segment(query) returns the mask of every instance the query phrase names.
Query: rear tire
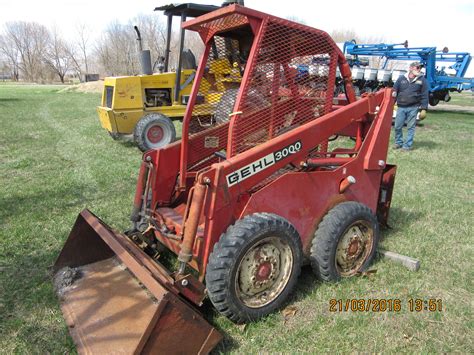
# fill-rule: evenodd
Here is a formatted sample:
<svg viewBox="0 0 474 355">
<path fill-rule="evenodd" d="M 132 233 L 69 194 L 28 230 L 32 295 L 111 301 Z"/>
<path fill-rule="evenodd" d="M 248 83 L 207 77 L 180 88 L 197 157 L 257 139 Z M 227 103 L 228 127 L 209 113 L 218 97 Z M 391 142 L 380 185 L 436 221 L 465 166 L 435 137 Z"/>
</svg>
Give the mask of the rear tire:
<svg viewBox="0 0 474 355">
<path fill-rule="evenodd" d="M 237 97 L 239 92 L 239 88 L 229 88 L 224 92 L 222 96 L 216 107 L 215 116 L 215 120 L 217 124 L 221 124 L 230 121 L 230 117 L 229 116 L 233 111 Z M 246 104 L 247 108 L 255 109 L 259 109 L 264 107 L 267 103 L 265 96 L 258 91 L 254 89 L 255 90 L 250 90 L 247 94 Z"/>
<path fill-rule="evenodd" d="M 211 301 L 217 310 L 235 323 L 241 323 L 255 320 L 267 315 L 283 305 L 294 288 L 301 270 L 302 258 L 302 249 L 299 235 L 295 228 L 285 219 L 274 214 L 262 213 L 256 213 L 239 220 L 222 235 L 210 256 L 206 272 L 206 284 Z"/>
<path fill-rule="evenodd" d="M 356 97 L 360 97 L 361 95 L 361 90 L 358 86 L 354 85 L 353 84 L 354 92 L 354 93 Z"/>
<path fill-rule="evenodd" d="M 440 101 L 439 98 L 433 97 L 429 97 L 429 103 L 431 106 L 435 106 L 438 105 L 439 101 Z"/>
<path fill-rule="evenodd" d="M 175 141 L 176 137 L 176 131 L 173 122 L 166 116 L 160 113 L 151 113 L 153 114 L 148 114 L 141 118 L 135 127 L 134 134 L 134 140 L 137 144 L 140 150 L 144 152 L 150 149 L 159 149 Z"/>
<path fill-rule="evenodd" d="M 344 277 L 348 277 L 353 276 L 366 269 L 374 257 L 378 243 L 379 237 L 379 226 L 376 217 L 368 207 L 360 203 L 351 201 L 342 203 L 336 206 L 329 211 L 320 223 L 313 239 L 310 258 L 313 270 L 319 279 L 326 281 L 337 281 Z"/>
<path fill-rule="evenodd" d="M 217 124 L 221 124 L 229 121 L 230 117 L 228 115 L 232 113 L 239 90 L 238 88 L 228 88 L 222 95 L 216 107 L 215 116 L 215 120 Z"/>
</svg>

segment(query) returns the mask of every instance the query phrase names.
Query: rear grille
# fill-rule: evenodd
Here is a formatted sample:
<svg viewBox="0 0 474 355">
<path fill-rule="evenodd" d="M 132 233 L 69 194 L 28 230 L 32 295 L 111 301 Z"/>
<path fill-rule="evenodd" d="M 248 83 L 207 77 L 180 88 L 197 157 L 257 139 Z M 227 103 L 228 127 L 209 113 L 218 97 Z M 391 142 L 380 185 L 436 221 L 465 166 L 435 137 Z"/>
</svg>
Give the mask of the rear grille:
<svg viewBox="0 0 474 355">
<path fill-rule="evenodd" d="M 114 90 L 113 86 L 105 86 L 106 102 L 106 107 L 111 108 L 112 106 L 113 94 L 113 90 Z"/>
</svg>

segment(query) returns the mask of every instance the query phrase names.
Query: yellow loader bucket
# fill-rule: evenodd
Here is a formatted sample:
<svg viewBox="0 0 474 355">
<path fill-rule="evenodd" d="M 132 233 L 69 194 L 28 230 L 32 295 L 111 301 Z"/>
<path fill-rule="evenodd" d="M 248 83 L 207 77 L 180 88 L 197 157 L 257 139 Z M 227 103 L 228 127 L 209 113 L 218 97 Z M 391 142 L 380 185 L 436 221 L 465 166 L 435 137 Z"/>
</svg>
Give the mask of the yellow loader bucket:
<svg viewBox="0 0 474 355">
<path fill-rule="evenodd" d="M 152 259 L 125 236 L 112 230 L 87 209 L 80 213 L 72 230 L 54 266 L 54 282 L 60 301 L 63 314 L 79 353 L 84 354 L 172 354 L 176 353 L 197 354 L 207 354 L 221 340 L 221 336 L 200 314 L 196 309 L 176 294 L 173 285 L 174 281 L 167 270 Z"/>
</svg>

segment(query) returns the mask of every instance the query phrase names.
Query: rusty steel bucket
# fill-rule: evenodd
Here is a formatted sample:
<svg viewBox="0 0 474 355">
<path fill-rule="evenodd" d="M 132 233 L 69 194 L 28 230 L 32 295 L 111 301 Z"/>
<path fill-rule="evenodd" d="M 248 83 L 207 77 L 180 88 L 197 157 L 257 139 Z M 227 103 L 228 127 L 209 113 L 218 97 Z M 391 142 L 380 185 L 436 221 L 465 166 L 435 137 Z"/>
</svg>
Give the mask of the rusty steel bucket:
<svg viewBox="0 0 474 355">
<path fill-rule="evenodd" d="M 60 301 L 63 314 L 79 353 L 84 354 L 109 354 L 113 353 L 134 354 L 171 354 L 175 353 L 206 354 L 222 339 L 220 333 L 208 323 L 194 307 L 177 295 L 173 285 L 174 281 L 169 272 L 161 265 L 153 260 L 125 236 L 114 231 L 88 210 L 84 210 L 80 213 L 70 234 L 54 266 L 54 282 Z"/>
</svg>

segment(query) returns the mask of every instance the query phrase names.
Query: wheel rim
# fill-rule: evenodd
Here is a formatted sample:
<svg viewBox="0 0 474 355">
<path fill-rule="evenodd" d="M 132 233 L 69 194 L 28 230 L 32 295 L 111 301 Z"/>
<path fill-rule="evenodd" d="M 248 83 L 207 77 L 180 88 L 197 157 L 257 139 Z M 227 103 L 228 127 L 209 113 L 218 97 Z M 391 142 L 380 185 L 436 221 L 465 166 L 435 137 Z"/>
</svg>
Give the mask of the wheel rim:
<svg viewBox="0 0 474 355">
<path fill-rule="evenodd" d="M 163 129 L 159 126 L 157 125 L 153 125 L 155 126 L 150 127 L 146 135 L 147 135 L 147 139 L 153 144 L 155 144 L 162 140 L 164 135 Z"/>
<path fill-rule="evenodd" d="M 159 148 L 164 146 L 171 142 L 172 133 L 169 128 L 159 124 L 154 124 L 149 126 L 145 133 L 145 142 L 149 148 Z"/>
<path fill-rule="evenodd" d="M 374 232 L 373 228 L 369 222 L 364 220 L 358 220 L 350 225 L 344 232 L 337 245 L 335 262 L 337 270 L 342 277 L 346 277 L 351 276 L 358 272 L 364 264 L 372 251 L 374 238 Z"/>
<path fill-rule="evenodd" d="M 263 239 L 249 249 L 241 260 L 238 267 L 235 282 L 236 295 L 240 301 L 248 307 L 253 308 L 260 308 L 272 302 L 282 293 L 290 278 L 293 267 L 293 254 L 289 244 L 280 238 L 275 236 L 271 236 Z"/>
</svg>

